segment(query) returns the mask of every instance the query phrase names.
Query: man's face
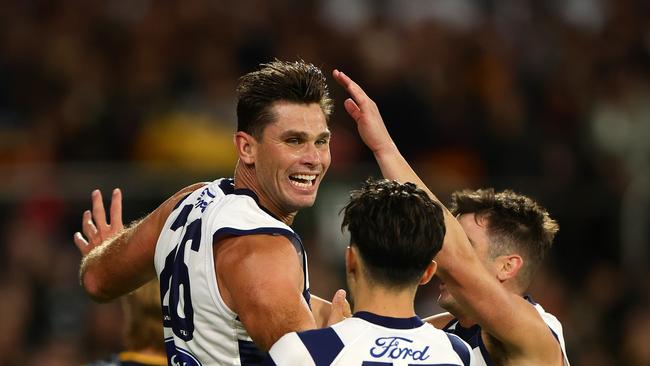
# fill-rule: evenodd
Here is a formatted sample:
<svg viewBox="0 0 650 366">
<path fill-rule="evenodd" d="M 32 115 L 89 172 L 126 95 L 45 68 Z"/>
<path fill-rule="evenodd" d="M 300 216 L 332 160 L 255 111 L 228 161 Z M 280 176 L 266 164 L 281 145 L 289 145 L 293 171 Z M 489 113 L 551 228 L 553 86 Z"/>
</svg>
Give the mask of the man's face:
<svg viewBox="0 0 650 366">
<path fill-rule="evenodd" d="M 318 188 L 331 162 L 329 145 L 330 139 L 330 134 L 324 114 L 317 103 L 308 104 L 297 104 L 285 102 L 275 104 L 272 108 L 275 113 L 276 121 L 266 126 L 257 144 L 255 169 L 259 187 L 265 197 L 260 197 L 263 203 L 279 209 L 281 214 L 289 214 L 297 211 L 302 208 L 312 206 L 315 200 Z"/>
<path fill-rule="evenodd" d="M 489 273 L 496 277 L 496 265 L 490 257 L 488 252 L 489 250 L 489 240 L 487 228 L 487 223 L 486 219 L 482 218 L 477 219 L 474 213 L 464 214 L 458 217 L 458 221 L 463 228 L 476 254 L 479 259 L 487 269 Z M 450 293 L 446 289 L 445 284 L 441 281 L 440 288 L 440 294 L 438 300 L 439 305 L 453 314 L 457 314 L 461 312 L 459 305 Z"/>
</svg>

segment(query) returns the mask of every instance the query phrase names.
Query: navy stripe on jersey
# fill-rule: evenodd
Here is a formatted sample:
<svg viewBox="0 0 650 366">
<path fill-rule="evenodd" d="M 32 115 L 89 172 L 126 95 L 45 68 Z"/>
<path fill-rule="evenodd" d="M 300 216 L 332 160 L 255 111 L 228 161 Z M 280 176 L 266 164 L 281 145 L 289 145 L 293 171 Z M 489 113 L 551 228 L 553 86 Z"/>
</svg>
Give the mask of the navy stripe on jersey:
<svg viewBox="0 0 650 366">
<path fill-rule="evenodd" d="M 261 364 L 260 366 L 277 366 L 277 365 L 271 357 L 267 357 Z"/>
<path fill-rule="evenodd" d="M 494 364 L 491 359 L 489 354 L 483 342 L 481 334 L 481 327 L 477 324 L 469 328 L 465 328 L 461 326 L 457 319 L 454 320 L 443 329 L 452 334 L 456 335 L 469 344 L 472 349 L 480 348 L 479 349 L 487 366 L 493 366 Z"/>
<path fill-rule="evenodd" d="M 223 178 L 219 184 L 219 187 L 226 195 L 231 194 L 234 192 L 234 179 L 232 178 Z"/>
<path fill-rule="evenodd" d="M 325 329 L 313 330 L 297 333 L 298 336 L 309 352 L 316 365 L 330 365 L 343 348 L 344 346 L 343 342 L 332 328 L 323 328 Z"/>
<path fill-rule="evenodd" d="M 416 316 L 409 318 L 397 318 L 382 316 L 368 312 L 360 311 L 361 312 L 356 312 L 353 316 L 367 321 L 371 323 L 389 328 L 398 329 L 411 329 L 420 327 L 424 324 L 420 318 Z"/>
<path fill-rule="evenodd" d="M 178 201 L 176 205 L 174 207 L 172 211 L 177 209 L 188 197 L 193 192 L 189 192 L 191 193 L 186 194 L 182 199 Z"/>
<path fill-rule="evenodd" d="M 234 188 L 234 179 L 230 178 L 228 179 L 224 179 L 220 182 L 219 186 L 222 191 L 227 195 L 233 194 L 238 195 L 244 195 L 248 196 L 254 200 L 259 208 L 277 220 L 282 221 L 271 212 L 271 211 L 260 205 L 259 199 L 255 192 L 249 189 L 245 188 Z"/>
<path fill-rule="evenodd" d="M 450 341 L 454 350 L 459 356 L 465 366 L 469 366 L 470 360 L 470 355 L 468 349 L 463 342 L 459 337 L 452 334 L 446 334 Z"/>
<path fill-rule="evenodd" d="M 286 237 L 293 243 L 295 242 L 291 239 L 296 239 L 300 243 L 300 239 L 292 231 L 276 227 L 262 227 L 254 229 L 248 230 L 237 229 L 228 227 L 224 227 L 217 230 L 213 235 L 213 243 L 221 239 L 226 236 L 234 236 L 257 235 L 281 235 Z M 296 249 L 302 249 L 301 247 Z"/>
<path fill-rule="evenodd" d="M 260 365 L 264 359 L 267 355 L 267 353 L 260 351 L 257 347 L 252 341 L 238 340 L 238 345 L 241 364 L 242 366 L 255 365 Z"/>
</svg>

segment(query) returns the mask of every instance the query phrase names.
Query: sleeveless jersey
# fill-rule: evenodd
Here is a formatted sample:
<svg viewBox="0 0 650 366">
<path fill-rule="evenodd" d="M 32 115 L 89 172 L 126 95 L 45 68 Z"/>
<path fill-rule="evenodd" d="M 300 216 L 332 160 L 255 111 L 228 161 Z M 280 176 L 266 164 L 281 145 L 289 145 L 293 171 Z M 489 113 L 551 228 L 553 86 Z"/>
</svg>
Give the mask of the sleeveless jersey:
<svg viewBox="0 0 650 366">
<path fill-rule="evenodd" d="M 356 312 L 354 316 L 326 328 L 286 334 L 274 344 L 264 365 L 272 365 L 289 366 L 293 365 L 310 366 L 336 365 L 341 366 L 384 366 L 431 365 L 464 366 L 475 365 L 469 345 L 453 334 L 449 334 L 421 321 L 418 317 L 406 318 L 394 318 L 381 316 L 368 312 Z"/>
<path fill-rule="evenodd" d="M 477 365 L 482 366 L 494 366 L 481 336 L 481 327 L 477 324 L 469 328 L 465 328 L 460 325 L 456 318 L 443 328 L 443 330 L 457 335 L 469 344 L 478 361 Z M 570 366 L 567 356 L 563 334 L 562 326 L 558 319 L 553 315 L 545 311 L 542 306 L 534 302 L 529 296 L 523 297 L 536 308 L 554 336 L 558 341 L 561 347 L 565 366 Z"/>
<path fill-rule="evenodd" d="M 170 365 L 258 365 L 265 355 L 257 349 L 236 314 L 225 304 L 218 290 L 213 253 L 213 243 L 226 236 L 265 234 L 285 236 L 292 242 L 301 260 L 305 286 L 303 295 L 309 305 L 309 284 L 306 255 L 299 236 L 288 226 L 281 222 L 259 205 L 256 195 L 248 189 L 235 189 L 233 179 L 219 179 L 187 195 L 169 215 L 157 241 L 154 262 L 160 282 L 165 344 Z"/>
</svg>

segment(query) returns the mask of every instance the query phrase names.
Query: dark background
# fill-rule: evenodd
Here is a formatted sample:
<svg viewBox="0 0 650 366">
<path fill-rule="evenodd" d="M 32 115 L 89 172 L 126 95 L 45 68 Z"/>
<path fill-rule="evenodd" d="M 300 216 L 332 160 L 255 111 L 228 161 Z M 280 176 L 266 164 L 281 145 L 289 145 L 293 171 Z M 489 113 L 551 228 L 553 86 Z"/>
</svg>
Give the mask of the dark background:
<svg viewBox="0 0 650 366">
<path fill-rule="evenodd" d="M 445 202 L 455 189 L 485 187 L 510 188 L 533 197 L 547 207 L 562 229 L 530 293 L 562 322 L 572 365 L 650 365 L 650 248 L 650 6 L 644 1 L 583 0 L 521 1 L 458 0 L 186 1 L 121 0 L 102 2 L 32 0 L 0 2 L 0 261 L 0 365 L 66 365 L 83 363 L 121 349 L 121 311 L 118 302 L 106 305 L 91 304 L 77 284 L 79 256 L 71 237 L 80 227 L 81 212 L 90 207 L 90 190 L 124 188 L 126 222 L 142 217 L 170 194 L 191 182 L 232 175 L 235 158 L 231 137 L 235 127 L 234 89 L 239 76 L 274 58 L 311 61 L 328 73 L 338 67 L 360 83 L 377 103 L 397 144 L 433 191 Z M 344 284 L 342 254 L 346 242 L 340 232 L 338 212 L 349 191 L 368 176 L 379 176 L 372 157 L 357 137 L 354 125 L 341 107 L 345 94 L 329 77 L 337 108 L 331 122 L 333 163 L 314 207 L 299 214 L 295 226 L 309 250 L 312 292 L 329 299 Z M 435 305 L 436 285 L 427 285 L 418 296 L 418 311 L 423 317 L 440 311 Z"/>
</svg>

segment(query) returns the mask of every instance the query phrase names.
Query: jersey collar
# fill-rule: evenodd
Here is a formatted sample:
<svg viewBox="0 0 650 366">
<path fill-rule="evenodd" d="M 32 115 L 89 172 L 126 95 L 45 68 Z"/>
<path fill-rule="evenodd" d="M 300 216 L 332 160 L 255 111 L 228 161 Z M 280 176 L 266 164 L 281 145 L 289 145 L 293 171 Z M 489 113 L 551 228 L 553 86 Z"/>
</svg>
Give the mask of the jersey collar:
<svg viewBox="0 0 650 366">
<path fill-rule="evenodd" d="M 370 312 L 362 311 L 358 311 L 353 316 L 364 320 L 374 324 L 389 328 L 398 329 L 411 329 L 420 327 L 424 324 L 420 318 L 416 316 L 408 318 L 399 318 L 389 317 L 378 315 Z"/>
</svg>

